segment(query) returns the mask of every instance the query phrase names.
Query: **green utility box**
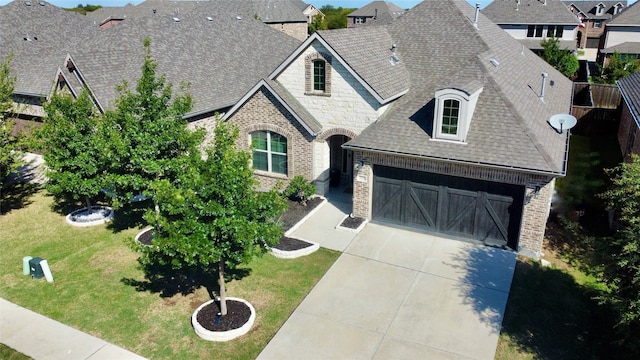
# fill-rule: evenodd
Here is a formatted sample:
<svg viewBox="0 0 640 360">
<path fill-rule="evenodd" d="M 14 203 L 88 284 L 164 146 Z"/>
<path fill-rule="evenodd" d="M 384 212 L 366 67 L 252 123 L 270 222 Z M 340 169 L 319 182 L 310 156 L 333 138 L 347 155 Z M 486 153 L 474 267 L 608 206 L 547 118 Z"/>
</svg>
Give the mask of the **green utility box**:
<svg viewBox="0 0 640 360">
<path fill-rule="evenodd" d="M 40 257 L 36 257 L 28 261 L 29 262 L 30 274 L 32 278 L 42 278 L 44 275 L 42 268 L 40 264 L 42 260 Z"/>
</svg>

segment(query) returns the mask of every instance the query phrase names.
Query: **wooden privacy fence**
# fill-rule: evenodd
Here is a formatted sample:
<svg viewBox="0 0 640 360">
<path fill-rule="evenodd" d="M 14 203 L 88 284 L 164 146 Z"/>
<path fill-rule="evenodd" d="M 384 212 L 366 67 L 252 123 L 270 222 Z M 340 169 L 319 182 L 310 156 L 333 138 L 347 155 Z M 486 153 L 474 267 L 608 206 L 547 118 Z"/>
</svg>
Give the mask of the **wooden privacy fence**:
<svg viewBox="0 0 640 360">
<path fill-rule="evenodd" d="M 578 121 L 578 125 L 573 132 L 589 135 L 589 133 L 598 131 L 613 132 L 617 131 L 617 126 L 619 118 L 619 108 L 622 98 L 619 90 L 616 85 L 601 84 L 591 84 L 577 81 L 574 85 L 574 98 L 572 110 L 572 114 Z"/>
</svg>

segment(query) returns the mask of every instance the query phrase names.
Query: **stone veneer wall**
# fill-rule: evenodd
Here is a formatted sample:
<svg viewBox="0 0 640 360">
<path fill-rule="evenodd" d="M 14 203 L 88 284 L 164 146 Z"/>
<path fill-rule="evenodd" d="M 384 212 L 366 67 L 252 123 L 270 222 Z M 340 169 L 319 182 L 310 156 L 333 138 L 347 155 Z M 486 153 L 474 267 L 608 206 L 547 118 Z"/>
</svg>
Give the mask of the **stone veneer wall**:
<svg viewBox="0 0 640 360">
<path fill-rule="evenodd" d="M 525 195 L 518 247 L 518 252 L 531 257 L 539 257 L 541 250 L 555 181 L 553 177 L 500 169 L 437 161 L 426 159 L 359 151 L 354 151 L 354 181 L 353 212 L 355 216 L 372 219 L 373 165 L 381 165 L 476 179 L 520 185 L 525 186 Z M 540 189 L 536 195 L 536 188 Z"/>
<path fill-rule="evenodd" d="M 293 37 L 301 41 L 306 40 L 308 36 L 308 26 L 307 22 L 303 22 L 297 23 L 269 23 L 268 25 L 272 28 L 283 32 L 288 35 Z"/>
<path fill-rule="evenodd" d="M 285 187 L 295 175 L 302 175 L 305 179 L 312 180 L 313 172 L 313 153 L 312 144 L 313 138 L 303 126 L 267 91 L 263 88 L 254 95 L 227 120 L 239 126 L 240 130 L 240 135 L 237 141 L 237 145 L 239 149 L 249 150 L 251 144 L 250 133 L 259 130 L 268 130 L 281 134 L 287 138 L 287 147 L 288 175 L 284 175 L 260 171 L 254 171 L 257 178 L 263 188 L 270 188 L 280 181 Z"/>
</svg>

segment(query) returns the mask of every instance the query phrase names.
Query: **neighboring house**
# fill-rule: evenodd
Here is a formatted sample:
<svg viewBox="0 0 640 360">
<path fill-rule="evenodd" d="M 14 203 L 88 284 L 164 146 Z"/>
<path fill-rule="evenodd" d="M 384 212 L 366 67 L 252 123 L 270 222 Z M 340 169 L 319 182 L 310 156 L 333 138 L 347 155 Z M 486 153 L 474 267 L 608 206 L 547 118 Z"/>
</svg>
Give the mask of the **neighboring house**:
<svg viewBox="0 0 640 360">
<path fill-rule="evenodd" d="M 136 6 L 129 4 L 123 7 L 103 7 L 87 14 L 89 18 L 93 19 L 101 28 L 107 28 L 120 23 L 128 19 L 137 19 L 152 16 L 171 15 L 179 20 L 184 13 L 190 13 L 196 11 L 202 14 L 221 13 L 233 14 L 247 19 L 252 18 L 257 19 L 275 29 L 283 32 L 301 41 L 306 39 L 308 30 L 307 17 L 299 6 L 300 0 L 272 0 L 266 1 L 256 0 L 147 0 Z"/>
<path fill-rule="evenodd" d="M 294 2 L 307 18 L 307 24 L 311 24 L 315 21 L 316 17 L 321 17 L 319 18 L 324 19 L 325 15 L 318 8 L 312 4 L 307 4 L 300 0 L 291 0 Z"/>
<path fill-rule="evenodd" d="M 614 17 L 613 19 L 606 24 L 604 34 L 601 39 L 597 62 L 605 68 L 608 63 L 608 58 L 615 52 L 616 52 L 627 58 L 635 59 L 640 58 L 640 2 L 636 1 Z"/>
<path fill-rule="evenodd" d="M 550 38 L 558 38 L 560 47 L 572 50 L 576 50 L 576 32 L 580 22 L 560 0 L 494 0 L 482 9 L 482 13 L 529 49 L 536 51 L 542 49 L 541 41 Z"/>
<path fill-rule="evenodd" d="M 222 119 L 240 126 L 239 148 L 252 149 L 254 171 L 261 185 L 267 188 L 300 175 L 315 182 L 319 193 L 325 194 L 337 183 L 353 191 L 352 215 L 386 223 L 501 247 L 509 247 L 534 257 L 540 254 L 555 178 L 565 175 L 569 134 L 565 131 L 560 133 L 547 124 L 551 116 L 571 112 L 572 82 L 507 34 L 463 0 L 424 1 L 388 25 L 315 32 L 267 77 L 258 82 Z"/>
<path fill-rule="evenodd" d="M 627 162 L 632 154 L 640 155 L 640 72 L 633 74 L 625 77 L 617 81 L 617 85 L 621 93 L 623 99 L 622 108 L 618 133 L 618 140 L 623 157 Z"/>
<path fill-rule="evenodd" d="M 232 106 L 260 79 L 267 75 L 300 44 L 298 40 L 253 19 L 239 19 L 232 13 L 194 11 L 181 13 L 180 22 L 173 19 L 174 15 L 164 14 L 129 20 L 105 30 L 95 26 L 83 16 L 65 11 L 50 4 L 26 6 L 21 0 L 0 7 L 0 33 L 2 37 L 0 57 L 13 52 L 12 71 L 18 77 L 15 92 L 17 100 L 27 97 L 38 104 L 31 107 L 36 120 L 44 115 L 39 105 L 40 101 L 48 99 L 56 89 L 76 95 L 84 88 L 89 90 L 99 110 L 103 112 L 111 108 L 119 97 L 116 86 L 126 80 L 132 88 L 140 76 L 145 54 L 143 44 L 146 37 L 151 39 L 151 54 L 158 64 L 156 71 L 174 85 L 174 91 L 178 91 L 181 83 L 188 83 L 190 92 L 194 100 L 193 108 L 185 117 L 195 126 L 218 113 L 222 113 Z M 38 40 L 28 41 L 23 39 L 27 33 L 31 36 L 37 35 Z"/>
<path fill-rule="evenodd" d="M 23 128 L 26 124 L 35 125 L 30 121 L 41 119 L 44 114 L 42 103 L 54 92 L 58 69 L 64 65 L 65 57 L 69 51 L 82 45 L 84 39 L 95 37 L 99 34 L 99 30 L 84 16 L 74 12 L 69 12 L 45 2 L 37 1 L 27 2 L 15 1 L 0 7 L 0 58 L 2 62 L 10 53 L 13 57 L 11 63 L 12 74 L 17 77 L 13 96 L 18 125 Z"/>
<path fill-rule="evenodd" d="M 614 16 L 622 11 L 627 5 L 627 1 L 584 1 L 579 0 L 575 1 L 562 1 L 569 9 L 582 23 L 577 30 L 577 46 L 582 49 L 593 49 L 593 58 L 595 61 L 595 57 L 600 42 L 600 38 L 604 32 L 605 26 Z"/>
<path fill-rule="evenodd" d="M 403 14 L 405 10 L 390 2 L 382 1 L 374 1 L 358 9 L 347 15 L 347 27 L 350 28 L 358 27 L 364 25 L 383 25 L 389 23 L 399 16 Z"/>
</svg>

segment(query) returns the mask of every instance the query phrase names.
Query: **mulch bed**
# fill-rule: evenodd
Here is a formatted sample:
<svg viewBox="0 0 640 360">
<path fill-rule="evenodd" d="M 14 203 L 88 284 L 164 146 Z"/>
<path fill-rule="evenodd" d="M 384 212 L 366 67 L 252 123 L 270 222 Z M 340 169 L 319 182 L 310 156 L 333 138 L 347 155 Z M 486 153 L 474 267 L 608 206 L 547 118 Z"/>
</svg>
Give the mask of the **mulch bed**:
<svg viewBox="0 0 640 360">
<path fill-rule="evenodd" d="M 365 220 L 364 218 L 354 217 L 350 217 L 350 216 L 345 218 L 339 226 L 351 229 L 357 229 Z"/>
<path fill-rule="evenodd" d="M 302 249 L 307 247 L 312 246 L 312 244 L 298 239 L 282 236 L 278 244 L 274 245 L 273 248 L 284 251 L 293 251 Z"/>
<path fill-rule="evenodd" d="M 227 310 L 227 315 L 223 316 L 220 316 L 218 321 L 216 320 L 220 311 L 220 305 L 218 301 L 213 302 L 199 310 L 197 316 L 197 322 L 206 329 L 210 331 L 226 331 L 236 329 L 241 327 L 248 322 L 251 314 L 249 307 L 245 303 L 234 300 L 226 300 Z"/>
<path fill-rule="evenodd" d="M 285 231 L 291 228 L 301 220 L 310 212 L 321 203 L 322 203 L 323 199 L 319 197 L 315 197 L 308 200 L 306 206 L 302 206 L 299 202 L 288 200 L 287 201 L 288 210 L 281 216 L 281 220 L 285 229 Z"/>
<path fill-rule="evenodd" d="M 145 245 L 150 246 L 152 245 L 153 235 L 153 228 L 149 229 L 140 234 L 139 238 L 138 236 L 138 240 L 141 244 Z"/>
<path fill-rule="evenodd" d="M 287 200 L 288 209 L 281 217 L 281 221 L 286 231 L 290 229 L 321 203 L 322 203 L 323 199 L 319 197 L 315 197 L 308 200 L 306 207 L 295 201 Z M 274 248 L 284 251 L 292 251 L 302 249 L 313 245 L 312 244 L 301 240 L 282 236 L 279 243 L 272 246 Z"/>
</svg>

